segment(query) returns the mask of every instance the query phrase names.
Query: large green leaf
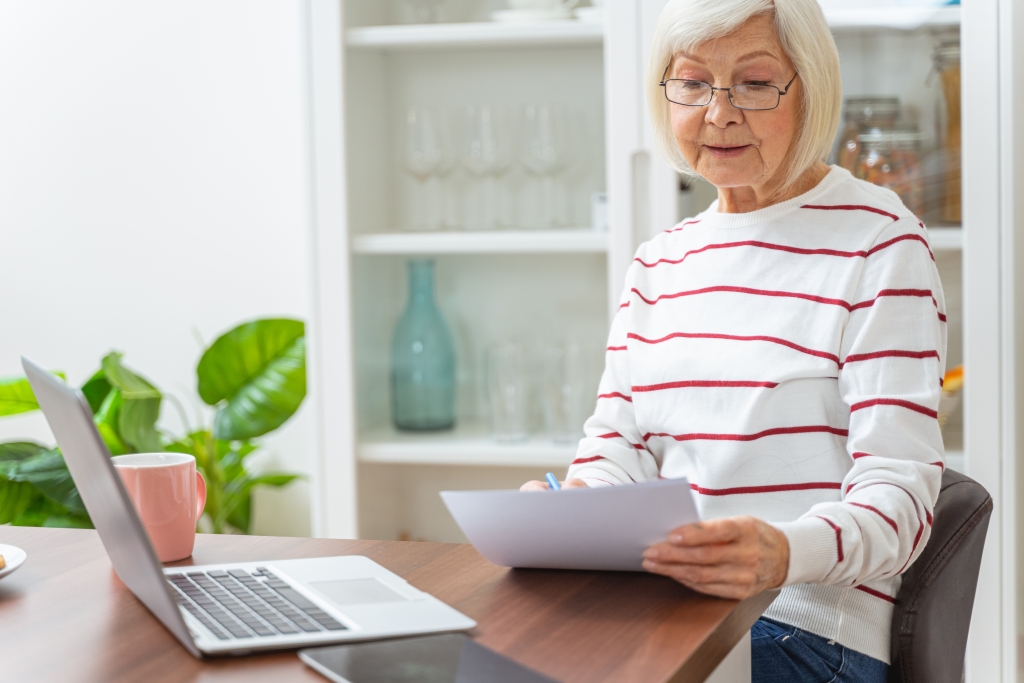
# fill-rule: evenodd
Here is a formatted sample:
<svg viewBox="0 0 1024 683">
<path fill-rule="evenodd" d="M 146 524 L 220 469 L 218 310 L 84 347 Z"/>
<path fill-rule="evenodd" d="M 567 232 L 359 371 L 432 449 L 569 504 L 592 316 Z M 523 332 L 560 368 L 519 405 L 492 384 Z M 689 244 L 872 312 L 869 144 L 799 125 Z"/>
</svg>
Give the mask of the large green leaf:
<svg viewBox="0 0 1024 683">
<path fill-rule="evenodd" d="M 112 387 L 101 368 L 82 386 L 81 390 L 88 402 L 93 413 L 97 413 L 110 392 Z"/>
<path fill-rule="evenodd" d="M 121 362 L 121 353 L 112 352 L 102 359 L 102 370 L 107 381 L 121 393 L 122 403 L 117 420 L 117 434 L 123 442 L 138 452 L 156 452 L 162 450 L 162 440 L 155 426 L 159 416 L 162 395 L 155 387 L 142 377 L 126 368 Z"/>
<path fill-rule="evenodd" d="M 198 390 L 201 397 L 208 405 L 218 405 L 213 431 L 216 438 L 226 440 L 239 440 L 257 437 L 277 428 L 293 415 L 304 399 L 306 390 L 304 325 L 301 321 L 286 319 L 266 319 L 243 324 L 219 337 L 204 353 L 197 367 Z"/>
<path fill-rule="evenodd" d="M 111 455 L 117 456 L 129 453 L 129 449 L 119 435 L 118 423 L 123 401 L 120 391 L 112 388 L 106 395 L 102 403 L 94 416 L 94 422 Z"/>
<path fill-rule="evenodd" d="M 14 415 L 39 409 L 39 407 L 27 378 L 0 378 L 0 416 Z"/>
<path fill-rule="evenodd" d="M 85 514 L 85 509 L 70 473 L 58 449 L 44 451 L 20 461 L 5 473 L 6 478 L 14 482 L 23 482 L 31 484 L 49 499 L 75 513 Z"/>
<path fill-rule="evenodd" d="M 32 484 L 21 482 L 13 482 L 0 476 L 0 524 L 7 524 L 20 517 L 41 494 Z"/>
</svg>

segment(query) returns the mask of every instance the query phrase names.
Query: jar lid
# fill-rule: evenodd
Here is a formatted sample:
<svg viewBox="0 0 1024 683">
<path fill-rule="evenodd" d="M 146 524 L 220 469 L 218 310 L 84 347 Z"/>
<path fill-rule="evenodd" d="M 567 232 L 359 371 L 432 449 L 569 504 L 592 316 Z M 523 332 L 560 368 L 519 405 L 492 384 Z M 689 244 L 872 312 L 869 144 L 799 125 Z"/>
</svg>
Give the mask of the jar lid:
<svg viewBox="0 0 1024 683">
<path fill-rule="evenodd" d="M 900 112 L 900 102 L 898 97 L 886 96 L 866 96 L 864 97 L 853 97 L 845 99 L 844 110 L 847 114 L 860 114 L 866 117 L 879 116 L 897 116 Z"/>
<path fill-rule="evenodd" d="M 875 128 L 858 136 L 861 143 L 867 144 L 876 143 L 914 143 L 924 141 L 925 135 L 917 131 L 911 130 L 884 130 L 879 128 Z"/>
</svg>

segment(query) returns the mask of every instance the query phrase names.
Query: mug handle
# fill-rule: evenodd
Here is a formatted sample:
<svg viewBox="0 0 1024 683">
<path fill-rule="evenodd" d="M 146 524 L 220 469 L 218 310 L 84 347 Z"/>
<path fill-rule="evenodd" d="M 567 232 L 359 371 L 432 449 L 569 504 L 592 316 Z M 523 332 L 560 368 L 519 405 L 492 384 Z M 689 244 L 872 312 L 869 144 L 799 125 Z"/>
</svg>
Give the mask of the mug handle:
<svg viewBox="0 0 1024 683">
<path fill-rule="evenodd" d="M 202 474 L 198 471 L 196 471 L 197 506 L 196 519 L 197 523 L 203 512 L 207 498 L 207 488 L 205 480 Z"/>
</svg>

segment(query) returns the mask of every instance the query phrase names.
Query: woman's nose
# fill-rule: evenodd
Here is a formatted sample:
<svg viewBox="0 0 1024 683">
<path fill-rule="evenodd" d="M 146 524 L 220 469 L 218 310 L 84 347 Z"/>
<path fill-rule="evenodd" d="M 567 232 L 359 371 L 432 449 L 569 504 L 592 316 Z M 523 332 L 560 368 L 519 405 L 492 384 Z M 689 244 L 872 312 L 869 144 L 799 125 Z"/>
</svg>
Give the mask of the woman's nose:
<svg viewBox="0 0 1024 683">
<path fill-rule="evenodd" d="M 728 91 L 720 90 L 714 92 L 711 103 L 708 104 L 705 117 L 706 122 L 722 128 L 726 127 L 730 123 L 737 123 L 743 121 L 743 112 L 735 107 L 730 100 Z"/>
</svg>

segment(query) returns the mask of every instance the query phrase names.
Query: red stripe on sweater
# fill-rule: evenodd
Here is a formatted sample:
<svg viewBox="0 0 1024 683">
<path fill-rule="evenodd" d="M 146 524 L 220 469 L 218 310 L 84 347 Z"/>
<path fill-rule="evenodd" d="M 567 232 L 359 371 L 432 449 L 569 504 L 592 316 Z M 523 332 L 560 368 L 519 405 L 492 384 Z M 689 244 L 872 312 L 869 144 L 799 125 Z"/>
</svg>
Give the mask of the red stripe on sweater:
<svg viewBox="0 0 1024 683">
<path fill-rule="evenodd" d="M 619 392 L 610 392 L 605 394 L 599 394 L 596 398 L 601 399 L 620 398 L 628 402 L 632 402 L 632 398 Z"/>
<path fill-rule="evenodd" d="M 861 585 L 853 587 L 856 589 L 893 604 L 896 604 L 896 599 L 878 591 Z"/>
<path fill-rule="evenodd" d="M 937 302 L 931 290 L 925 289 L 883 289 L 872 299 L 863 301 L 852 305 L 851 310 L 856 310 L 873 306 L 879 298 L 891 297 L 930 298 L 937 310 L 938 308 Z"/>
<path fill-rule="evenodd" d="M 710 489 L 691 483 L 691 489 L 703 495 L 712 496 L 720 496 L 767 493 L 808 490 L 836 490 L 841 488 L 841 482 L 805 482 L 801 483 L 757 486 L 736 487 L 721 489 Z"/>
<path fill-rule="evenodd" d="M 622 309 L 630 306 L 630 302 L 626 302 L 620 305 L 619 309 L 621 310 Z"/>
<path fill-rule="evenodd" d="M 823 351 L 810 349 L 781 338 L 766 336 L 744 336 L 713 333 L 697 333 L 675 332 L 658 339 L 648 339 L 634 333 L 627 333 L 627 337 L 649 344 L 657 344 L 677 338 L 698 339 L 721 339 L 737 341 L 763 341 L 781 345 L 809 355 L 833 361 L 838 365 L 840 360 L 836 355 Z"/>
<path fill-rule="evenodd" d="M 652 299 L 647 298 L 636 288 L 631 289 L 643 302 L 653 306 L 660 301 L 709 293 L 720 293 L 718 292 L 745 294 L 760 296 L 784 298 L 794 298 L 843 307 L 847 310 L 851 310 L 851 304 L 843 300 L 823 297 L 804 293 L 772 290 L 765 290 L 743 287 L 723 285 L 660 295 Z"/>
<path fill-rule="evenodd" d="M 932 526 L 933 522 L 933 516 L 929 513 L 926 510 L 926 520 L 929 526 Z"/>
<path fill-rule="evenodd" d="M 667 233 L 671 233 L 675 232 L 682 231 L 686 226 L 695 224 L 700 223 L 700 220 L 695 220 L 682 223 L 680 226 L 664 231 Z"/>
<path fill-rule="evenodd" d="M 769 429 L 753 434 L 731 434 L 695 433 L 674 435 L 666 433 L 647 433 L 642 437 L 645 442 L 654 437 L 660 437 L 671 438 L 679 442 L 697 440 L 724 441 L 754 441 L 769 436 L 788 434 L 817 433 L 829 433 L 844 437 L 848 436 L 848 430 L 827 426 L 799 426 Z"/>
<path fill-rule="evenodd" d="M 610 439 L 617 438 L 621 438 L 627 441 L 632 446 L 636 449 L 641 450 L 646 450 L 645 446 L 640 444 L 635 444 L 628 441 L 628 439 L 619 433 L 615 432 L 612 432 L 600 435 L 596 438 Z"/>
<path fill-rule="evenodd" d="M 928 248 L 927 241 L 919 235 L 908 234 L 899 236 L 878 245 L 867 251 L 862 250 L 848 251 L 822 248 L 816 249 L 808 249 L 753 240 L 725 243 L 716 243 L 686 252 L 680 259 L 668 259 L 662 258 L 650 263 L 644 261 L 638 257 L 633 260 L 648 268 L 653 268 L 660 264 L 675 265 L 682 263 L 690 256 L 712 250 L 746 247 L 752 247 L 780 251 L 802 255 L 822 255 L 846 258 L 865 258 L 899 242 L 907 240 L 919 241 Z M 934 261 L 934 256 L 929 247 L 929 253 Z"/>
<path fill-rule="evenodd" d="M 691 380 L 689 381 L 679 381 L 648 385 L 642 385 L 630 387 L 633 392 L 649 392 L 680 388 L 737 388 L 741 387 L 758 388 L 774 388 L 778 386 L 778 383 L 765 381 L 723 381 L 701 380 Z"/>
<path fill-rule="evenodd" d="M 611 346 L 607 347 L 606 351 L 623 351 L 627 350 L 627 346 Z"/>
<path fill-rule="evenodd" d="M 929 465 L 936 466 L 943 470 L 945 469 L 945 465 L 943 462 L 939 461 L 938 462 L 928 463 Z"/>
<path fill-rule="evenodd" d="M 898 216 L 887 211 L 873 207 L 864 205 L 804 205 L 800 208 L 819 210 L 834 210 L 855 211 L 853 210 L 867 211 L 888 217 L 895 221 L 899 220 Z"/>
<path fill-rule="evenodd" d="M 841 368 L 847 364 L 851 363 L 890 357 L 899 357 L 916 359 L 933 358 L 939 360 L 939 354 L 934 350 L 920 351 L 898 350 L 885 350 L 881 351 L 849 355 L 840 365 Z"/>
<path fill-rule="evenodd" d="M 909 564 L 914 553 L 923 534 L 924 528 L 924 524 L 919 518 L 919 528 L 913 543 L 911 553 L 904 565 L 897 574 L 903 573 Z"/>
<path fill-rule="evenodd" d="M 863 409 L 881 405 L 902 407 L 927 416 L 933 418 L 937 418 L 937 412 L 919 404 L 904 400 L 887 398 L 877 398 L 856 403 L 850 406 L 850 413 Z"/>
<path fill-rule="evenodd" d="M 908 234 L 895 237 L 872 248 L 867 253 L 867 257 L 897 243 L 908 240 L 917 241 L 924 245 L 933 261 L 935 260 L 934 255 L 931 250 L 926 239 L 919 235 Z"/>
<path fill-rule="evenodd" d="M 598 455 L 586 458 L 577 458 L 572 461 L 571 465 L 583 464 L 600 460 L 607 459 L 603 456 Z"/>
<path fill-rule="evenodd" d="M 842 544 L 841 528 L 830 520 L 824 517 L 817 516 L 824 521 L 835 531 L 837 546 L 837 562 L 841 562 L 844 560 L 844 556 Z"/>
<path fill-rule="evenodd" d="M 852 459 L 856 460 L 862 457 L 869 457 L 873 454 L 871 454 L 864 452 L 855 452 L 853 453 L 852 454 Z"/>
<path fill-rule="evenodd" d="M 898 526 L 895 521 L 873 506 L 850 501 L 850 504 L 873 512 L 880 516 L 883 520 L 891 526 L 897 534 L 899 533 Z"/>
</svg>

